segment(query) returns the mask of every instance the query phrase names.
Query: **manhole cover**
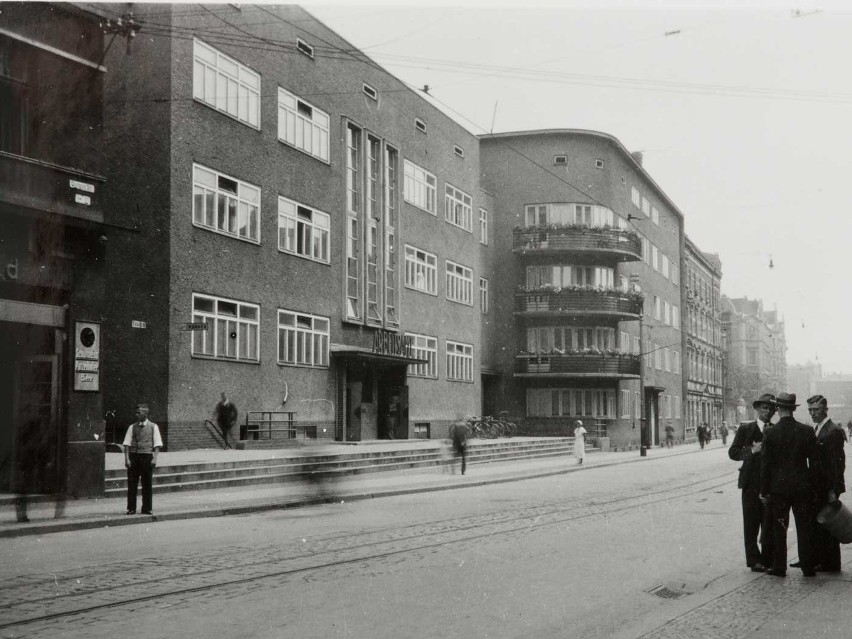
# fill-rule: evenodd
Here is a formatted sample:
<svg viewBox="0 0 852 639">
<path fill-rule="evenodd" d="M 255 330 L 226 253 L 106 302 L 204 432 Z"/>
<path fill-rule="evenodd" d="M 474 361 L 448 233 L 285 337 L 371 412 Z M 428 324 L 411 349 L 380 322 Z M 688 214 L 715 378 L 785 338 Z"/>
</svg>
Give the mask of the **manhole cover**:
<svg viewBox="0 0 852 639">
<path fill-rule="evenodd" d="M 658 585 L 644 591 L 648 593 L 664 599 L 679 599 L 691 594 L 688 592 L 678 591 L 663 585 Z"/>
</svg>

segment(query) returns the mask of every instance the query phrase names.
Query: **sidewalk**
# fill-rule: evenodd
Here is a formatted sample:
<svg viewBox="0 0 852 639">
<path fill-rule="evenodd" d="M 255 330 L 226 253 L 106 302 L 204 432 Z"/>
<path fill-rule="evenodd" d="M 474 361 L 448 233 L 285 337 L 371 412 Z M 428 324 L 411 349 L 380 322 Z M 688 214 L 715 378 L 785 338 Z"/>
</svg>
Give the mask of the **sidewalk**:
<svg viewBox="0 0 852 639">
<path fill-rule="evenodd" d="M 288 482 L 277 485 L 265 485 L 154 494 L 154 515 L 125 515 L 125 500 L 120 498 L 67 500 L 62 518 L 55 518 L 55 502 L 39 501 L 28 505 L 29 523 L 16 523 L 13 505 L 7 506 L 0 522 L 0 537 L 11 537 L 174 520 L 242 514 L 321 503 L 332 499 L 318 496 L 301 482 Z M 669 448 L 653 448 L 643 458 L 638 451 L 589 453 L 581 467 L 572 456 L 504 462 L 469 463 L 467 475 L 450 474 L 446 466 L 369 473 L 344 477 L 334 484 L 334 500 L 351 501 L 387 496 L 463 488 L 588 470 L 620 464 L 652 461 L 667 457 L 701 452 L 696 442 Z M 187 463 L 297 456 L 306 456 L 302 449 L 277 451 L 196 450 L 161 453 L 160 464 L 164 466 Z M 106 469 L 123 468 L 123 455 L 111 453 L 106 458 Z M 425 449 L 440 446 L 440 442 L 425 440 L 422 445 Z M 709 450 L 722 448 L 720 439 L 709 444 Z M 366 444 L 358 450 L 365 450 L 372 445 Z"/>
</svg>

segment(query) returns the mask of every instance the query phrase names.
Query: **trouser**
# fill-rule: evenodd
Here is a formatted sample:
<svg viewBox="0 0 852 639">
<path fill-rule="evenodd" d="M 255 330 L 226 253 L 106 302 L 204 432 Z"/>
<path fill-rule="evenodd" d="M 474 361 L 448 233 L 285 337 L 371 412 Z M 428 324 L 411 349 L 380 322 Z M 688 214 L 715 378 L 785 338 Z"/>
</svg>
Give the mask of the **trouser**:
<svg viewBox="0 0 852 639">
<path fill-rule="evenodd" d="M 771 515 L 769 507 L 764 505 L 759 498 L 759 489 L 742 489 L 743 535 L 747 566 L 751 567 L 758 562 L 768 567 L 772 560 L 772 536 Z"/>
<path fill-rule="evenodd" d="M 152 454 L 138 453 L 129 453 L 130 467 L 128 470 L 128 481 L 127 510 L 136 511 L 137 493 L 138 484 L 141 478 L 142 490 L 142 512 L 148 512 L 152 510 L 152 476 L 153 472 L 152 461 Z"/>
<path fill-rule="evenodd" d="M 772 521 L 772 569 L 781 572 L 786 572 L 787 562 L 787 530 L 789 523 L 789 515 L 791 508 L 795 519 L 797 536 L 797 545 L 800 565 L 803 572 L 811 571 L 814 565 L 810 535 L 810 523 L 812 507 L 812 500 L 807 497 L 793 497 L 771 494 L 769 507 L 771 511 Z"/>
<path fill-rule="evenodd" d="M 456 456 L 461 456 L 461 473 L 465 475 L 466 469 L 466 448 L 467 448 L 465 444 L 458 444 L 454 443 L 454 449 Z"/>
<path fill-rule="evenodd" d="M 813 557 L 814 565 L 820 565 L 827 570 L 839 570 L 841 565 L 841 557 L 840 544 L 817 520 L 817 515 L 822 508 L 827 504 L 827 500 L 823 498 L 816 501 L 811 512 L 810 527 L 811 542 L 813 550 Z"/>
</svg>

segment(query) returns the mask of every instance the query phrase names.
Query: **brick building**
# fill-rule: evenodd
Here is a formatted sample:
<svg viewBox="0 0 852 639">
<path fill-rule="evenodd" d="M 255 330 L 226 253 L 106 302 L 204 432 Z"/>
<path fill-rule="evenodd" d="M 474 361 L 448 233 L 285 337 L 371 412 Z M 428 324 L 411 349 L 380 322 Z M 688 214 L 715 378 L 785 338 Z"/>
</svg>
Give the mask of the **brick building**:
<svg viewBox="0 0 852 639">
<path fill-rule="evenodd" d="M 599 132 L 564 129 L 486 135 L 481 137 L 482 183 L 495 197 L 495 240 L 501 260 L 493 296 L 504 318 L 514 309 L 514 331 L 503 331 L 499 349 L 507 409 L 526 418 L 528 430 L 544 434 L 572 433 L 574 418 L 582 419 L 593 435 L 617 447 L 639 444 L 640 439 L 647 445 L 659 444 L 669 421 L 683 440 L 682 399 L 683 395 L 680 271 L 683 241 L 683 215 L 643 168 L 640 154 L 630 154 L 616 138 Z"/>
</svg>

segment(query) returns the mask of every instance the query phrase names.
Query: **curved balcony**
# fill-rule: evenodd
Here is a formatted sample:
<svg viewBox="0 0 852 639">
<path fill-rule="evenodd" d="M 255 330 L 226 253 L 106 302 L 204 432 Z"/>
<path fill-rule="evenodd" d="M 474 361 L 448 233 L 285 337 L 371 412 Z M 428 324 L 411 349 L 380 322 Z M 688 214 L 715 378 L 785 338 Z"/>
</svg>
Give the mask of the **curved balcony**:
<svg viewBox="0 0 852 639">
<path fill-rule="evenodd" d="M 642 259 L 642 241 L 634 231 L 608 227 L 594 227 L 579 225 L 562 226 L 556 225 L 543 226 L 516 228 L 513 232 L 513 252 L 525 255 L 535 255 L 582 254 L 598 260 L 638 261 Z"/>
<path fill-rule="evenodd" d="M 527 289 L 515 295 L 515 315 L 543 317 L 552 316 L 613 317 L 627 319 L 639 319 L 643 308 L 643 297 L 640 293 L 628 292 L 612 289 L 599 289 L 578 287 L 570 289 L 561 289 L 544 287 L 539 289 Z"/>
<path fill-rule="evenodd" d="M 636 354 L 609 352 L 604 353 L 582 352 L 567 352 L 563 354 L 557 352 L 546 354 L 520 354 L 515 357 L 514 377 L 541 378 L 581 378 L 638 379 L 640 374 L 640 359 Z"/>
</svg>

